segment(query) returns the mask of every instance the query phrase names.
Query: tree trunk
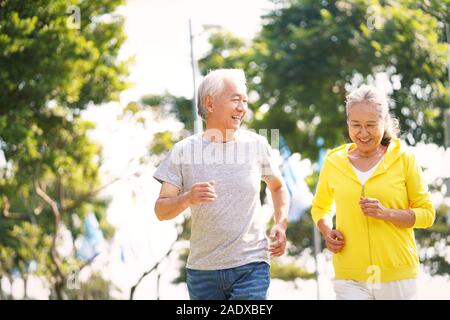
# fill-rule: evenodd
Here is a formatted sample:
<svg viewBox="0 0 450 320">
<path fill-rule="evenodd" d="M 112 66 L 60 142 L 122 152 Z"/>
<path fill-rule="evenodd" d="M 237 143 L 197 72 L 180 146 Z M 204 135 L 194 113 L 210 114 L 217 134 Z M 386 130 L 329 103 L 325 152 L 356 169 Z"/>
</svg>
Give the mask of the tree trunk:
<svg viewBox="0 0 450 320">
<path fill-rule="evenodd" d="M 64 300 L 64 292 L 63 294 L 66 278 L 61 267 L 61 262 L 56 246 L 57 238 L 62 220 L 58 205 L 51 197 L 47 195 L 45 191 L 40 187 L 38 182 L 34 181 L 35 186 L 35 190 L 38 196 L 42 198 L 50 207 L 52 211 L 53 215 L 53 222 L 54 228 L 52 236 L 52 243 L 50 255 L 51 260 L 55 268 L 55 277 L 54 288 L 57 300 Z"/>
<path fill-rule="evenodd" d="M 56 298 L 59 300 L 64 300 L 64 282 L 62 282 L 59 280 L 57 280 L 54 285 L 55 295 L 56 293 Z"/>
</svg>

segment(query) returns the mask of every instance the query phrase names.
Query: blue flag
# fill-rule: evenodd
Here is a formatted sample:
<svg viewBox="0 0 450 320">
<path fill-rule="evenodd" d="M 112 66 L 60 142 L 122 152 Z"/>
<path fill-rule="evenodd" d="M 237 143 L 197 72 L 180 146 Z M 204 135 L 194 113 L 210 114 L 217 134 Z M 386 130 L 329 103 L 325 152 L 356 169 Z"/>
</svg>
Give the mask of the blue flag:
<svg viewBox="0 0 450 320">
<path fill-rule="evenodd" d="M 289 217 L 289 221 L 297 222 L 311 205 L 312 195 L 307 185 L 304 180 L 304 176 L 301 175 L 299 164 L 298 162 L 292 154 L 284 139 L 280 136 L 280 154 L 283 159 L 283 162 L 281 168 L 281 172 L 285 181 L 290 197 Z"/>
<path fill-rule="evenodd" d="M 100 253 L 102 244 L 104 243 L 104 238 L 97 219 L 94 213 L 89 213 L 84 220 L 84 224 L 85 232 L 82 238 L 82 244 L 80 250 L 78 250 L 77 254 L 80 259 L 87 261 L 91 259 Z"/>
</svg>

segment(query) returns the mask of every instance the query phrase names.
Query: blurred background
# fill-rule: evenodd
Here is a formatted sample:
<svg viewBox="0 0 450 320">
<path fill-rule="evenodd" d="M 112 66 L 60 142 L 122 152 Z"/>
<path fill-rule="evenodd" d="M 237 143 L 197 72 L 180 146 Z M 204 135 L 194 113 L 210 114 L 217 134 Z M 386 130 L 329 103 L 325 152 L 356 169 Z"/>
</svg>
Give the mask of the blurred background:
<svg viewBox="0 0 450 320">
<path fill-rule="evenodd" d="M 419 297 L 423 299 L 450 299 L 450 130 L 449 112 L 450 108 L 450 0 L 322 0 L 98 0 L 94 1 L 72 0 L 34 1 L 0 0 L 0 299 L 188 299 L 184 269 L 189 247 L 190 213 L 185 212 L 172 221 L 159 222 L 152 210 L 161 185 L 152 178 L 154 170 L 175 142 L 201 129 L 201 122 L 193 116 L 194 89 L 208 70 L 223 67 L 244 69 L 247 75 L 250 102 L 245 127 L 253 129 L 278 129 L 281 137 L 278 159 L 292 198 L 288 231 L 288 254 L 272 260 L 269 299 L 334 299 L 331 256 L 315 233 L 309 210 L 321 163 L 326 150 L 347 142 L 344 106 L 347 91 L 364 83 L 376 85 L 389 95 L 391 111 L 400 119 L 401 137 L 411 148 L 423 168 L 437 212 L 435 224 L 428 230 L 415 230 L 420 260 Z M 263 214 L 270 222 L 271 202 L 262 185 Z"/>
</svg>

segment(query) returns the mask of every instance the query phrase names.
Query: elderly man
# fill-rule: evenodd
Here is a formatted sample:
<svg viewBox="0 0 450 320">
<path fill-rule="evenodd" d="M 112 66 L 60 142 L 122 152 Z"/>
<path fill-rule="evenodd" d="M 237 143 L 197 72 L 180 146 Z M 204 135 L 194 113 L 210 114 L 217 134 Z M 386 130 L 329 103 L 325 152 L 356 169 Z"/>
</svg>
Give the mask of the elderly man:
<svg viewBox="0 0 450 320">
<path fill-rule="evenodd" d="M 192 221 L 189 257 L 187 263 L 187 282 L 190 298 L 194 300 L 201 299 L 232 300 L 266 299 L 268 287 L 270 282 L 269 271 L 270 256 L 281 256 L 285 250 L 289 196 L 278 169 L 271 156 L 271 148 L 265 138 L 254 133 L 239 128 L 247 110 L 247 91 L 244 71 L 236 69 L 220 69 L 211 72 L 205 77 L 198 90 L 199 113 L 206 122 L 206 132 L 191 136 L 177 143 L 155 173 L 153 177 L 162 183 L 160 194 L 155 206 L 155 212 L 159 220 L 167 220 L 175 217 L 187 208 L 191 207 Z M 259 193 L 261 179 L 266 183 L 273 199 L 275 224 L 269 236 L 272 240 L 270 246 L 265 232 L 266 224 L 262 216 Z"/>
</svg>

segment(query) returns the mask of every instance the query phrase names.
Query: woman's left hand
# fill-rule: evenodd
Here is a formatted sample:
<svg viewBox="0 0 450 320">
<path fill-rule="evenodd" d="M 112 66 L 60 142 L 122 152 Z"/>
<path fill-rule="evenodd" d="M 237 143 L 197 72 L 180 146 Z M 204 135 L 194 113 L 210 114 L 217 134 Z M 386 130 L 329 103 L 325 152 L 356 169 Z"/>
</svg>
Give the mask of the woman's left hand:
<svg viewBox="0 0 450 320">
<path fill-rule="evenodd" d="M 389 218 L 389 209 L 384 207 L 377 198 L 361 198 L 359 202 L 361 209 L 366 216 L 379 219 L 386 220 Z"/>
</svg>

